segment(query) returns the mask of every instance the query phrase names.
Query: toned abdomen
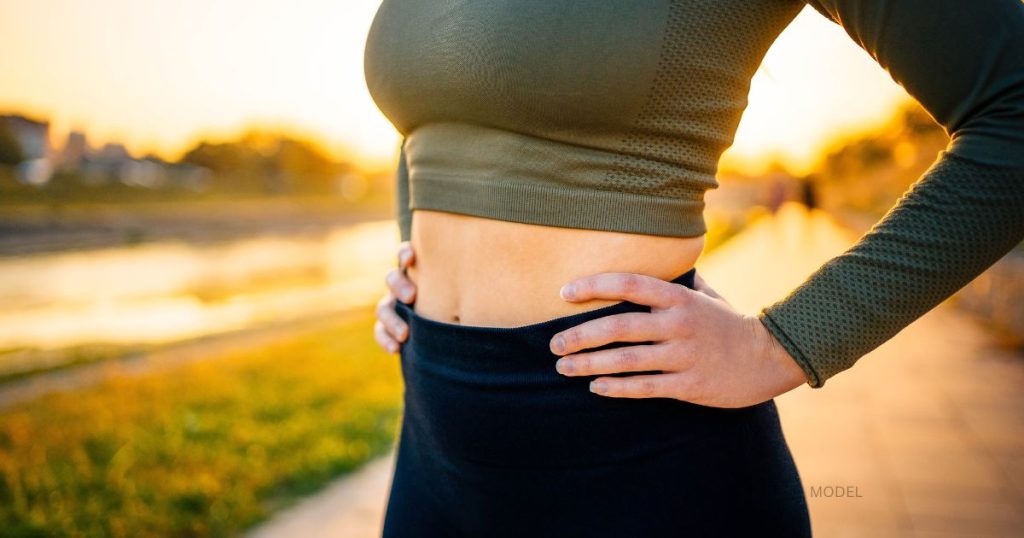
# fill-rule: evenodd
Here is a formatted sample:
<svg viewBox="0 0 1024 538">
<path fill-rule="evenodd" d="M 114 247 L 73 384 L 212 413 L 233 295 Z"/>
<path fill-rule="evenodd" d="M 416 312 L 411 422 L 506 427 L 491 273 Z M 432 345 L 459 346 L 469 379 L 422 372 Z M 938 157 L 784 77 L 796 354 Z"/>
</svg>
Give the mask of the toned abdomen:
<svg viewBox="0 0 1024 538">
<path fill-rule="evenodd" d="M 608 305 L 618 300 L 594 300 L 581 303 L 566 302 L 559 295 L 560 287 L 575 278 L 603 272 L 627 272 L 644 274 L 668 281 L 693 267 L 703 248 L 705 236 L 673 237 L 527 224 L 438 211 L 418 209 L 413 212 L 411 241 L 417 260 L 407 273 L 417 287 L 415 311 L 424 317 L 450 323 L 494 327 L 511 327 L 534 323 Z"/>
</svg>

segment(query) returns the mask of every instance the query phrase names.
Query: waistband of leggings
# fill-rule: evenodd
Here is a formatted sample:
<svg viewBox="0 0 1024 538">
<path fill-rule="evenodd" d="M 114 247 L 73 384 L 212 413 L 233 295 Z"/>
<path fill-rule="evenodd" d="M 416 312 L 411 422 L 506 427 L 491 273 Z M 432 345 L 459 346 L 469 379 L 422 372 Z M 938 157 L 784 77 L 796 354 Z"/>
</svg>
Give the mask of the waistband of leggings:
<svg viewBox="0 0 1024 538">
<path fill-rule="evenodd" d="M 449 323 L 423 317 L 414 311 L 413 306 L 395 300 L 395 311 L 409 326 L 409 337 L 402 345 L 404 349 L 411 344 L 419 357 L 439 356 L 449 365 L 463 364 L 470 367 L 484 366 L 490 369 L 504 365 L 513 371 L 532 361 L 539 361 L 545 366 L 558 357 L 549 351 L 549 339 L 556 333 L 594 319 L 620 313 L 651 311 L 649 306 L 626 301 L 622 301 L 594 309 L 525 325 L 510 327 L 492 327 Z M 673 278 L 670 282 L 694 289 L 695 268 Z M 496 358 L 500 364 L 481 365 L 489 358 Z"/>
</svg>

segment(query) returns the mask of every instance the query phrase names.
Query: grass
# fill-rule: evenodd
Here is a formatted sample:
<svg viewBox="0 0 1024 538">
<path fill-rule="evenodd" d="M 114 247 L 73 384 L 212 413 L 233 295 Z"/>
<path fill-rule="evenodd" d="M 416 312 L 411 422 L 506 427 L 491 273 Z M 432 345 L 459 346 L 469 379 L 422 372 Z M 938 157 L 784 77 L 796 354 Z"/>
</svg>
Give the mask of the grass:
<svg viewBox="0 0 1024 538">
<path fill-rule="evenodd" d="M 0 526 L 3 536 L 222 536 L 236 534 L 294 500 L 389 449 L 397 434 L 401 410 L 402 379 L 397 357 L 381 352 L 372 339 L 373 312 L 369 309 L 356 321 L 273 345 L 189 364 L 169 372 L 139 376 L 115 375 L 101 384 L 82 391 L 52 395 L 0 412 Z"/>
</svg>

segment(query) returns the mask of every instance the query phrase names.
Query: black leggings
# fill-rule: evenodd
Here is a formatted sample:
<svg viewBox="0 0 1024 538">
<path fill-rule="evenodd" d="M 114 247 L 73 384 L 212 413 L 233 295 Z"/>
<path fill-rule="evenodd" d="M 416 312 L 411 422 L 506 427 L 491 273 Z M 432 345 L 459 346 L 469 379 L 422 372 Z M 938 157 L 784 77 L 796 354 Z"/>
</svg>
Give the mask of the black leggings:
<svg viewBox="0 0 1024 538">
<path fill-rule="evenodd" d="M 506 328 L 451 324 L 421 317 L 409 306 L 396 301 L 396 311 L 409 324 L 410 333 L 400 352 L 405 387 L 403 416 L 397 446 L 397 458 L 383 525 L 383 537 L 551 537 L 810 536 L 810 524 L 803 487 L 781 429 L 774 400 L 741 409 L 711 408 L 668 398 L 627 399 L 602 396 L 589 392 L 587 383 L 598 376 L 566 377 L 556 372 L 548 341 L 555 333 L 589 320 L 617 313 L 651 311 L 647 306 L 624 302 L 520 327 Z M 672 281 L 692 288 L 695 271 L 691 270 Z M 636 344 L 616 342 L 594 350 Z"/>
</svg>

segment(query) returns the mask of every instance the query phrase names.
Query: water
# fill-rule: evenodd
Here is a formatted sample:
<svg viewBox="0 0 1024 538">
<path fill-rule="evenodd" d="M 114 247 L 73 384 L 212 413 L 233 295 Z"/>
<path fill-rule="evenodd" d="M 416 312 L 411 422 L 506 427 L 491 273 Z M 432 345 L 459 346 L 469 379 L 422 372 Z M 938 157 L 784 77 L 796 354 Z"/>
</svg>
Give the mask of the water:
<svg viewBox="0 0 1024 538">
<path fill-rule="evenodd" d="M 260 237 L 212 246 L 199 246 L 176 242 L 156 243 L 139 246 L 0 259 L 0 350 L 18 348 L 53 349 L 88 343 L 128 344 L 165 342 L 256 326 L 270 322 L 327 314 L 374 302 L 385 292 L 384 275 L 394 265 L 399 237 L 393 222 L 385 220 L 334 228 L 321 237 Z"/>
</svg>

